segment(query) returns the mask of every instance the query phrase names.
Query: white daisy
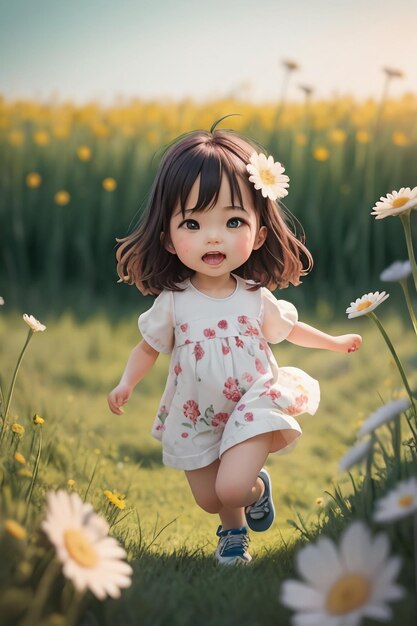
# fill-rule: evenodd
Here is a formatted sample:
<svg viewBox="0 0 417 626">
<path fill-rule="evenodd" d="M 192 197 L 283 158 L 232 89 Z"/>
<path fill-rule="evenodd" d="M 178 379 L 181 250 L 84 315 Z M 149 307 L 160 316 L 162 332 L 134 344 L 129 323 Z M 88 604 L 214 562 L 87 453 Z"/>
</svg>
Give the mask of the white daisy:
<svg viewBox="0 0 417 626">
<path fill-rule="evenodd" d="M 257 154 L 255 151 L 250 158 L 250 163 L 246 167 L 247 171 L 251 174 L 248 181 L 253 182 L 256 190 L 260 189 L 264 198 L 268 197 L 273 200 L 288 195 L 289 177 L 283 174 L 285 170 L 281 163 L 274 161 L 272 156 L 266 157 L 263 153 Z"/>
<path fill-rule="evenodd" d="M 380 199 L 373 208 L 371 215 L 375 215 L 377 219 L 382 219 L 386 217 L 398 215 L 411 209 L 417 208 L 417 187 L 412 188 L 406 187 L 408 188 L 402 188 L 398 191 L 392 191 L 392 193 L 388 193 L 386 197 L 381 197 Z"/>
<path fill-rule="evenodd" d="M 46 326 L 42 324 L 35 318 L 31 315 L 23 314 L 23 318 L 24 320 L 30 327 L 34 332 L 43 331 L 46 329 Z"/>
<path fill-rule="evenodd" d="M 392 401 L 373 412 L 361 426 L 358 431 L 357 436 L 361 437 L 372 432 L 377 428 L 393 419 L 411 407 L 411 403 L 409 398 L 403 398 L 401 399 Z"/>
<path fill-rule="evenodd" d="M 393 263 L 380 274 L 380 280 L 387 282 L 394 282 L 402 280 L 408 277 L 411 273 L 411 265 L 409 260 L 403 262 L 397 261 Z"/>
<path fill-rule="evenodd" d="M 377 292 L 366 294 L 359 298 L 355 302 L 351 302 L 350 306 L 346 310 L 349 319 L 364 315 L 368 313 L 373 310 L 390 296 L 384 291 L 380 293 L 377 290 Z"/>
<path fill-rule="evenodd" d="M 71 580 L 78 591 L 83 591 L 88 588 L 98 599 L 104 599 L 107 595 L 116 598 L 120 597 L 122 588 L 130 587 L 131 581 L 132 567 L 122 560 L 126 555 L 125 551 L 114 538 L 108 536 L 109 527 L 106 521 L 94 512 L 91 504 L 82 502 L 80 496 L 74 492 L 70 494 L 62 490 L 55 493 L 50 491 L 47 496 L 48 506 L 47 515 L 41 526 L 55 547 L 58 559 L 63 563 L 63 572 L 66 577 Z"/>
<path fill-rule="evenodd" d="M 360 442 L 351 447 L 348 451 L 342 458 L 339 463 L 339 468 L 341 471 L 345 471 L 349 470 L 352 466 L 357 464 L 364 460 L 368 455 L 371 449 L 372 445 L 371 438 Z"/>
<path fill-rule="evenodd" d="M 320 537 L 315 544 L 310 544 L 300 550 L 297 555 L 297 568 L 304 581 L 288 580 L 283 583 L 281 590 L 281 600 L 283 604 L 297 611 L 292 620 L 293 626 L 358 626 L 365 617 L 386 621 L 392 617 L 392 610 L 386 603 L 400 599 L 404 596 L 404 589 L 395 583 L 401 564 L 401 559 L 396 556 L 389 558 L 389 541 L 387 535 L 380 533 L 373 540 L 370 532 L 363 522 L 355 521 L 342 534 L 339 550 L 332 540 L 326 537 Z"/>
<path fill-rule="evenodd" d="M 374 516 L 374 520 L 378 522 L 383 522 L 397 520 L 417 511 L 417 480 L 414 476 L 409 479 L 402 481 L 383 498 L 376 502 L 376 510 Z"/>
</svg>

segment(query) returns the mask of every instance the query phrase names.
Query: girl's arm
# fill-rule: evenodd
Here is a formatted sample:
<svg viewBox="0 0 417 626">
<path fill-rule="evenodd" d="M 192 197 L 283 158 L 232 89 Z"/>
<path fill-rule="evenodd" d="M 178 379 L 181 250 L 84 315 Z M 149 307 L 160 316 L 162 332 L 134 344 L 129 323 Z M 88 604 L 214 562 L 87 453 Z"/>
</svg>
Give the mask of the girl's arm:
<svg viewBox="0 0 417 626">
<path fill-rule="evenodd" d="M 133 389 L 144 377 L 153 366 L 160 353 L 155 350 L 143 339 L 131 352 L 119 383 L 110 393 L 108 397 L 108 402 L 110 410 L 114 413 L 119 415 L 125 412 L 120 407 L 128 401 Z"/>
<path fill-rule="evenodd" d="M 313 327 L 301 322 L 297 322 L 288 336 L 287 340 L 299 346 L 324 349 L 341 352 L 353 352 L 360 348 L 362 341 L 361 335 L 351 334 L 333 336 L 325 333 Z"/>
</svg>

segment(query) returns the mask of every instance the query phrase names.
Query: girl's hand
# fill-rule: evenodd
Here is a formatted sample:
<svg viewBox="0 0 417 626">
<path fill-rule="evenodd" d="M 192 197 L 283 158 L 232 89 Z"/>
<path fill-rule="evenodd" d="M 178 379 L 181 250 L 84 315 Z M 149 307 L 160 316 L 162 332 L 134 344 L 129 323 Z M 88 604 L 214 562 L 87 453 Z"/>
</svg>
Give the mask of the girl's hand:
<svg viewBox="0 0 417 626">
<path fill-rule="evenodd" d="M 126 403 L 129 399 L 132 391 L 132 388 L 125 384 L 119 383 L 110 393 L 107 398 L 109 407 L 112 412 L 118 415 L 125 413 L 120 407 Z"/>
<path fill-rule="evenodd" d="M 362 336 L 355 334 L 345 334 L 347 335 L 342 335 L 335 337 L 336 346 L 335 349 L 336 351 L 345 352 L 351 353 L 356 351 L 360 348 L 362 341 Z"/>
</svg>

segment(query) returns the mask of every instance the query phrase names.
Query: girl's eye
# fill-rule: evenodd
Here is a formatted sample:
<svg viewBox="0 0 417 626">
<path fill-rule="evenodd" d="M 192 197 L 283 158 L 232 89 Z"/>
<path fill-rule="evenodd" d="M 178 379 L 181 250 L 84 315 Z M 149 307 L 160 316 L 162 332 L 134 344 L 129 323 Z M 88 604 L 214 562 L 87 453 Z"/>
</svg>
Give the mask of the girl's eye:
<svg viewBox="0 0 417 626">
<path fill-rule="evenodd" d="M 199 225 L 197 221 L 189 219 L 185 220 L 180 224 L 180 227 L 183 227 L 189 230 L 197 230 L 199 229 Z"/>
<path fill-rule="evenodd" d="M 244 221 L 239 218 L 235 217 L 228 220 L 227 225 L 230 228 L 238 228 L 245 223 Z"/>
</svg>

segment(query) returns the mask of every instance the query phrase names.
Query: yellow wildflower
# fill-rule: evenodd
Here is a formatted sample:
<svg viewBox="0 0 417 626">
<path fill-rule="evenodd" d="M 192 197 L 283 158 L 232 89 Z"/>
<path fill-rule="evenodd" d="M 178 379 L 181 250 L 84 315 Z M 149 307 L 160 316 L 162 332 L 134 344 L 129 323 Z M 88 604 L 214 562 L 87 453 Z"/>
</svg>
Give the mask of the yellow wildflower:
<svg viewBox="0 0 417 626">
<path fill-rule="evenodd" d="M 8 135 L 8 139 L 10 144 L 16 146 L 22 145 L 24 141 L 24 134 L 22 131 L 18 130 L 12 130 Z"/>
<path fill-rule="evenodd" d="M 117 183 L 114 178 L 108 177 L 102 181 L 102 185 L 105 190 L 109 192 L 110 192 L 114 191 L 117 187 Z"/>
<path fill-rule="evenodd" d="M 300 133 L 297 133 L 295 137 L 295 141 L 297 145 L 303 146 L 307 144 L 307 135 L 304 133 Z"/>
<path fill-rule="evenodd" d="M 329 151 L 326 147 L 320 146 L 313 150 L 313 155 L 316 160 L 321 161 L 325 161 L 329 159 L 330 153 Z"/>
<path fill-rule="evenodd" d="M 356 139 L 358 143 L 362 143 L 365 144 L 370 142 L 370 135 L 368 131 L 364 130 L 358 130 L 356 133 Z"/>
<path fill-rule="evenodd" d="M 78 157 L 81 161 L 86 161 L 90 160 L 92 156 L 92 152 L 90 148 L 87 146 L 83 145 L 83 146 L 78 147 L 76 152 Z"/>
<path fill-rule="evenodd" d="M 57 192 L 54 196 L 54 200 L 56 204 L 60 206 L 64 206 L 68 204 L 70 201 L 70 194 L 66 191 L 62 190 Z"/>
<path fill-rule="evenodd" d="M 343 129 L 337 128 L 330 130 L 330 140 L 335 144 L 341 144 L 345 142 L 347 137 L 346 133 Z"/>
<path fill-rule="evenodd" d="M 111 503 L 112 504 L 116 507 L 120 509 L 125 509 L 126 506 L 125 497 L 123 494 L 114 493 L 109 490 L 104 490 L 103 493 Z"/>
<path fill-rule="evenodd" d="M 43 424 L 45 420 L 41 417 L 39 415 L 35 414 L 33 417 L 33 422 L 35 425 L 42 424 Z"/>
<path fill-rule="evenodd" d="M 73 487 L 76 483 L 77 482 L 73 479 L 69 479 L 67 482 L 68 486 Z"/>
<path fill-rule="evenodd" d="M 5 528 L 8 533 L 15 538 L 19 540 L 24 540 L 26 537 L 26 530 L 17 522 L 15 520 L 7 519 L 5 522 Z"/>
<path fill-rule="evenodd" d="M 19 463 L 23 465 L 26 463 L 26 459 L 25 458 L 21 453 L 17 452 L 16 452 L 14 456 L 14 459 Z"/>
<path fill-rule="evenodd" d="M 322 497 L 318 497 L 317 499 L 316 497 L 316 505 L 321 506 L 323 505 L 324 499 Z"/>
<path fill-rule="evenodd" d="M 400 146 L 404 146 L 408 145 L 409 142 L 407 137 L 405 133 L 401 131 L 396 131 L 392 133 L 392 143 L 395 145 Z"/>
<path fill-rule="evenodd" d="M 40 131 L 36 131 L 33 135 L 33 139 L 36 144 L 40 146 L 44 146 L 48 145 L 50 141 L 50 137 L 48 133 L 47 132 L 43 130 L 38 130 Z"/>
<path fill-rule="evenodd" d="M 152 145 L 156 145 L 159 141 L 160 140 L 158 131 L 153 130 L 149 130 L 146 134 L 146 138 L 148 143 Z"/>
<path fill-rule="evenodd" d="M 19 435 L 23 435 L 25 431 L 25 429 L 23 425 L 17 423 L 13 423 L 11 427 L 12 431 L 17 434 Z"/>
<path fill-rule="evenodd" d="M 53 133 L 56 138 L 60 140 L 66 139 L 68 138 L 70 134 L 70 130 L 69 126 L 63 125 L 58 125 L 53 127 Z"/>
<path fill-rule="evenodd" d="M 42 181 L 41 177 L 38 173 L 34 172 L 30 172 L 26 177 L 26 183 L 29 188 L 37 188 L 41 185 Z"/>
<path fill-rule="evenodd" d="M 17 472 L 19 476 L 28 478 L 32 478 L 32 472 L 27 468 L 24 467 L 20 469 Z"/>
</svg>

